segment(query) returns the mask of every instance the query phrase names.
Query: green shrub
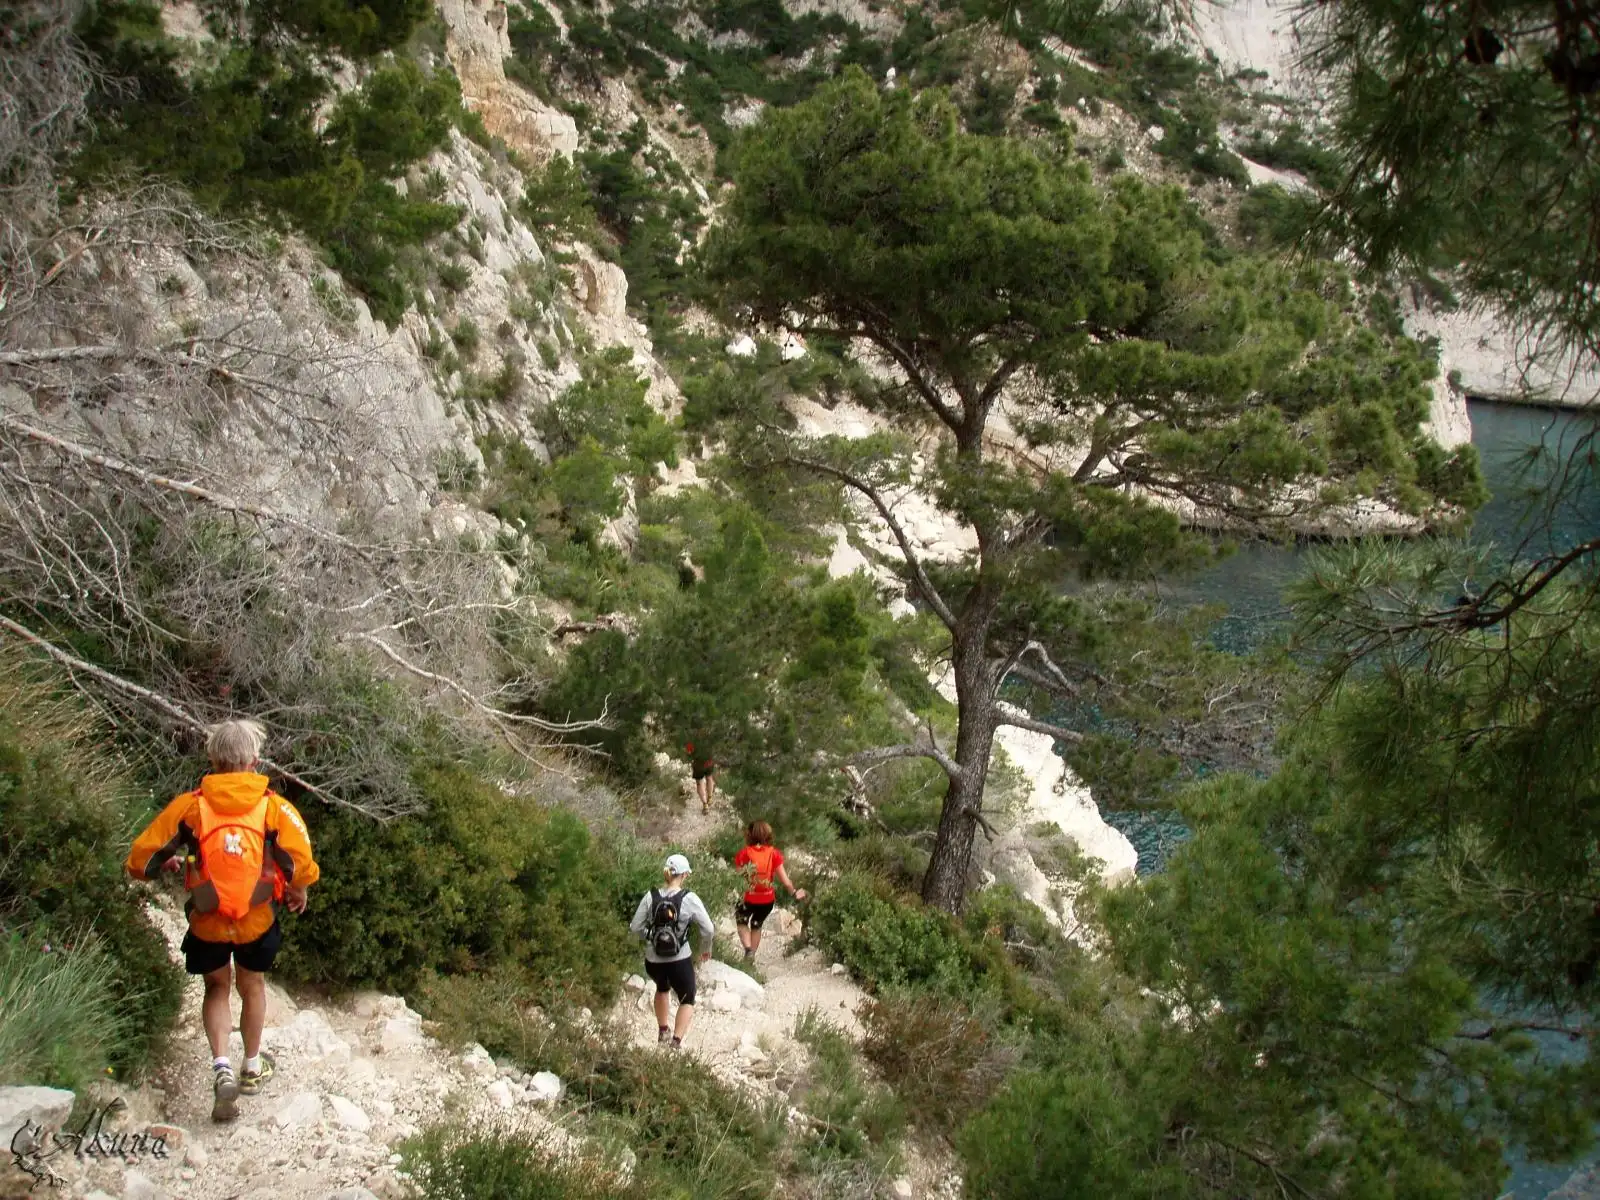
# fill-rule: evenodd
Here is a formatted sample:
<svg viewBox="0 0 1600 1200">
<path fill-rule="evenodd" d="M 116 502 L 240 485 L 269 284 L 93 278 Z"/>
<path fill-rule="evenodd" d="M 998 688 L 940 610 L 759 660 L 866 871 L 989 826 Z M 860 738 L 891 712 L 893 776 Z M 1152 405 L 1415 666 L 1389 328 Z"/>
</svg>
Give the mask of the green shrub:
<svg viewBox="0 0 1600 1200">
<path fill-rule="evenodd" d="M 1298 124 L 1292 123 L 1279 131 L 1269 140 L 1262 133 L 1257 133 L 1239 149 L 1244 156 L 1269 167 L 1299 172 L 1320 188 L 1330 191 L 1338 186 L 1343 171 L 1337 154 L 1313 144 L 1305 136 L 1304 131 Z"/>
<path fill-rule="evenodd" d="M 959 1000 L 930 994 L 894 993 L 869 1000 L 858 1013 L 865 1030 L 861 1049 L 920 1122 L 948 1131 L 957 1128 L 966 1117 L 982 1107 L 1004 1080 L 1014 1056 L 997 1042 L 988 1022 Z"/>
<path fill-rule="evenodd" d="M 78 708 L 51 695 L 49 681 L 19 655 L 0 652 L 0 937 L 22 933 L 30 945 L 74 946 L 72 973 L 48 982 L 32 974 L 15 985 L 64 990 L 76 977 L 88 987 L 90 977 L 104 979 L 113 998 L 93 1018 L 118 1037 L 102 1050 L 119 1072 L 140 1069 L 176 1014 L 182 997 L 182 974 L 169 960 L 165 941 L 146 919 L 139 895 L 124 874 L 122 864 L 136 830 L 130 816 L 137 806 L 130 780 Z M 57 1066 L 63 1073 L 85 1068 L 69 1050 Z M 97 1041 L 85 1031 L 87 1058 L 98 1056 Z M 96 951 L 81 950 L 86 930 L 93 930 Z M 6 955 L 25 954 L 9 941 Z M 63 1021 L 77 1021 L 81 1014 L 62 1013 Z"/>
<path fill-rule="evenodd" d="M 1250 189 L 1240 204 L 1238 226 L 1241 238 L 1249 245 L 1269 249 L 1278 249 L 1293 245 L 1310 229 L 1318 208 L 1315 199 L 1290 193 L 1276 183 Z"/>
<path fill-rule="evenodd" d="M 624 493 L 618 481 L 620 464 L 592 439 L 585 439 L 570 453 L 556 461 L 549 474 L 551 486 L 561 506 L 564 519 L 587 540 L 596 536 L 602 523 L 618 516 L 623 511 Z"/>
<path fill-rule="evenodd" d="M 477 1042 L 497 1058 L 510 1058 L 530 1070 L 544 1069 L 561 1070 L 573 1056 L 562 1047 L 576 1035 L 568 1020 L 581 1004 L 582 997 L 552 993 L 540 983 L 534 970 L 520 963 L 503 963 L 482 972 L 449 976 L 430 971 L 421 977 L 417 993 L 418 1010 L 437 1027 L 442 1042 L 458 1047 Z M 538 996 L 546 1002 L 543 1009 L 535 1007 L 529 999 Z"/>
<path fill-rule="evenodd" d="M 481 342 L 481 335 L 475 323 L 469 317 L 461 317 L 451 331 L 451 340 L 464 358 L 472 358 Z"/>
<path fill-rule="evenodd" d="M 574 1160 L 558 1155 L 557 1148 L 533 1138 L 440 1126 L 426 1132 L 401 1146 L 405 1169 L 426 1200 L 608 1200 L 640 1194 L 624 1183 L 622 1175 L 593 1160 Z"/>
<path fill-rule="evenodd" d="M 319 813 L 313 821 L 316 852 L 324 874 L 316 889 L 317 907 L 326 919 L 297 921 L 281 961 L 286 977 L 343 988 L 371 986 L 410 993 L 427 972 L 464 973 L 520 964 L 531 968 L 529 1001 L 561 995 L 598 1003 L 611 997 L 632 955 L 629 937 L 607 904 L 610 859 L 575 814 L 543 808 L 528 798 L 507 796 L 457 765 L 418 769 L 417 779 L 428 813 L 379 824 L 345 811 Z"/>
<path fill-rule="evenodd" d="M 321 246 L 328 260 L 368 301 L 374 315 L 393 327 L 411 299 L 401 255 L 456 224 L 461 214 L 452 206 L 401 196 L 391 181 L 446 140 L 461 107 L 458 83 L 447 69 L 428 74 L 409 58 L 395 58 L 372 70 L 360 88 L 338 96 L 322 122 L 328 99 L 337 95 L 324 50 L 369 57 L 404 39 L 429 7 L 420 0 L 378 5 L 395 9 L 392 26 L 377 20 L 371 7 L 336 4 L 251 5 L 238 8 L 239 27 L 196 62 L 162 30 L 159 6 L 139 0 L 103 0 L 89 8 L 77 32 L 95 64 L 98 84 L 90 96 L 93 127 L 73 166 L 78 183 L 90 186 L 129 174 L 166 176 L 187 188 L 205 208 L 294 226 Z"/>
<path fill-rule="evenodd" d="M 28 941 L 17 935 L 0 938 L 0 1085 L 42 1085 L 78 1091 L 101 1075 L 132 1030 L 127 1007 L 117 1001 L 117 963 L 104 953 L 91 933 L 82 932 L 67 943 Z"/>
<path fill-rule="evenodd" d="M 580 380 L 572 385 L 549 407 L 544 430 L 553 454 L 560 456 L 576 452 L 589 440 L 597 449 L 616 456 L 615 474 L 625 470 L 638 474 L 649 473 L 659 461 L 671 467 L 677 465 L 677 434 L 647 401 L 648 383 L 632 366 L 632 350 L 625 346 L 612 348 L 583 361 Z"/>
<path fill-rule="evenodd" d="M 919 885 L 927 867 L 930 856 L 928 850 L 905 838 L 876 832 L 840 841 L 833 854 L 834 859 L 842 870 L 882 880 L 898 890 L 911 894 Z"/>
<path fill-rule="evenodd" d="M 783 1129 L 779 1106 L 761 1109 L 720 1082 L 707 1065 L 692 1056 L 657 1053 L 641 1054 L 602 1034 L 590 1040 L 581 1059 L 568 1063 L 563 1075 L 571 1100 L 584 1105 L 603 1131 L 608 1123 L 637 1154 L 642 1181 L 675 1196 L 723 1200 L 767 1200 L 774 1192 Z"/>
<path fill-rule="evenodd" d="M 548 339 L 541 339 L 538 344 L 538 350 L 541 360 L 549 371 L 554 371 L 558 369 L 560 362 L 560 353 L 556 344 Z"/>
<path fill-rule="evenodd" d="M 557 154 L 538 175 L 527 180 L 521 212 L 525 220 L 536 232 L 568 241 L 595 241 L 599 234 L 598 222 L 583 171 L 568 158 Z"/>
<path fill-rule="evenodd" d="M 795 1037 L 811 1050 L 811 1070 L 800 1101 L 812 1124 L 802 1156 L 815 1170 L 832 1158 L 861 1159 L 873 1155 L 881 1158 L 903 1134 L 906 1112 L 894 1093 L 865 1079 L 858 1064 L 855 1047 L 847 1036 L 813 1007 L 800 1014 L 795 1023 Z"/>
<path fill-rule="evenodd" d="M 438 271 L 438 277 L 441 285 L 447 291 L 453 293 L 459 293 L 466 287 L 470 280 L 470 269 L 464 264 L 452 261 L 440 264 Z"/>
<path fill-rule="evenodd" d="M 811 907 L 806 931 L 858 977 L 873 987 L 910 987 L 931 989 L 955 995 L 971 995 L 980 988 L 985 965 L 973 953 L 963 930 L 944 914 L 894 896 L 885 882 L 861 875 L 845 875 L 818 894 Z"/>
<path fill-rule="evenodd" d="M 1183 1195 L 1189 1190 L 1176 1168 L 1151 1172 L 1165 1131 L 1157 1119 L 1104 1077 L 1085 1071 L 1026 1073 L 1014 1077 L 988 1108 L 966 1124 L 957 1141 L 963 1164 L 967 1194 L 1000 1200 L 1034 1200 L 1043 1194 L 1067 1200 L 1099 1200 L 1110 1196 Z M 1166 1176 L 1163 1189 L 1151 1175 Z"/>
</svg>

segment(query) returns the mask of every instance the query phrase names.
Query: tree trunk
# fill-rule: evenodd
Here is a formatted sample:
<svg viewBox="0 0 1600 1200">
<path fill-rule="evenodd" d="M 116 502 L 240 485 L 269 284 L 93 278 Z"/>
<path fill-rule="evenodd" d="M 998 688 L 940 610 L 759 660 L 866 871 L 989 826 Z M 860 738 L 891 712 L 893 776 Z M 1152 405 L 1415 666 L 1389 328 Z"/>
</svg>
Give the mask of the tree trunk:
<svg viewBox="0 0 1600 1200">
<path fill-rule="evenodd" d="M 992 610 L 990 605 L 979 603 L 955 635 L 952 649 L 958 708 L 958 731 L 955 758 L 960 771 L 951 781 L 944 799 L 939 828 L 922 889 L 924 902 L 956 915 L 963 907 L 971 866 L 973 847 L 997 725 L 998 709 L 986 656 L 988 628 Z"/>
</svg>

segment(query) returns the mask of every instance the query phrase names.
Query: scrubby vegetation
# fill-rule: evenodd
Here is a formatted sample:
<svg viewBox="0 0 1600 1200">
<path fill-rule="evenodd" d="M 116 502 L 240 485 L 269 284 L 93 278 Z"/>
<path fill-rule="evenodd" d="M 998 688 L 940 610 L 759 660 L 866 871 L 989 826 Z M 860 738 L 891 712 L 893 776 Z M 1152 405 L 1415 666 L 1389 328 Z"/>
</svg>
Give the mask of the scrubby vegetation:
<svg viewBox="0 0 1600 1200">
<path fill-rule="evenodd" d="M 1406 258 L 1434 298 L 1473 237 L 1477 286 L 1587 342 L 1583 293 L 1549 237 L 1483 238 L 1541 208 L 1519 195 L 1463 213 L 1433 186 L 1462 168 L 1437 151 L 1399 203 L 1351 167 L 1365 139 L 1426 135 L 1379 93 L 1337 114 L 1341 149 L 1250 96 L 1174 39 L 1164 5 L 952 0 L 881 13 L 888 34 L 770 0 L 602 6 L 587 0 L 508 6 L 509 77 L 575 117 L 583 146 L 525 171 L 515 206 L 546 254 L 505 271 L 508 319 L 465 311 L 487 268 L 486 226 L 445 203 L 446 177 L 422 165 L 461 133 L 521 168 L 462 105 L 430 6 L 417 0 L 201 6 L 209 41 L 169 37 L 154 4 L 100 0 L 77 27 L 96 73 L 82 136 L 59 145 L 69 202 L 159 179 L 242 231 L 298 232 L 391 327 L 420 318 L 422 352 L 479 439 L 437 460 L 437 486 L 501 523 L 415 547 L 373 531 L 185 508 L 170 480 L 100 493 L 119 466 L 29 444 L 6 463 L 76 463 L 4 491 L 7 519 L 50 496 L 60 552 L 3 557 L 6 629 L 114 686 L 113 715 L 155 696 L 160 715 L 103 728 L 28 660 L 0 658 L 0 1080 L 82 1085 L 105 1069 L 137 1073 L 175 1012 L 179 982 L 119 865 L 133 824 L 197 774 L 195 713 L 262 712 L 324 868 L 313 917 L 291 919 L 282 975 L 333 993 L 371 986 L 408 995 L 445 1040 L 560 1076 L 588 1157 L 450 1126 L 411 1142 L 406 1166 L 425 1196 L 867 1197 L 929 1135 L 955 1149 L 968 1196 L 1493 1197 L 1510 1154 L 1559 1160 L 1589 1148 L 1600 1088 L 1585 1055 L 1551 1056 L 1547 1039 L 1587 1046 L 1596 999 L 1593 594 L 1593 543 L 1510 574 L 1449 542 L 1329 555 L 1296 594 L 1299 642 L 1244 658 L 1210 644 L 1215 609 L 1177 610 L 1160 587 L 1221 549 L 1178 519 L 1185 504 L 1281 535 L 1274 502 L 1303 487 L 1305 512 L 1372 497 L 1446 530 L 1486 498 L 1475 457 L 1425 436 L 1435 354 L 1407 337 L 1391 290 L 1316 254 L 1320 197 L 1249 185 L 1238 151 L 1337 195 L 1333 225 L 1375 266 Z M 638 956 L 625 926 L 664 849 L 626 830 L 659 817 L 687 741 L 714 755 L 733 808 L 819 856 L 804 936 L 870 991 L 859 1045 L 817 1010 L 794 1025 L 806 1064 L 757 1101 L 689 1055 L 639 1053 L 603 1016 Z M 1103 805 L 1175 805 L 1193 834 L 1155 879 L 1107 892 L 1074 852 L 1038 861 L 1073 886 L 1079 943 L 1004 886 L 978 889 L 977 839 L 1014 817 L 991 745 L 1002 718 L 1048 735 Z M 1582 37 L 1562 35 L 1546 66 L 1454 77 L 1487 43 L 1449 11 L 1449 102 L 1422 108 L 1488 163 L 1581 180 L 1584 126 Z M 874 583 L 825 571 L 854 495 L 885 514 L 914 477 L 979 549 L 955 565 L 902 538 L 887 560 L 919 610 L 893 619 Z M 684 408 L 664 414 L 633 349 L 596 347 L 570 298 L 581 249 L 619 264 Z M 894 430 L 865 440 L 805 439 L 787 401 L 856 402 Z M 692 851 L 697 889 L 719 919 L 740 882 L 724 864 L 741 839 L 727 822 Z M 166 417 L 203 425 L 250 371 L 204 363 Z M 37 407 L 126 387 L 121 351 L 95 380 L 28 379 Z M 1047 399 L 994 450 L 993 401 L 1012 385 Z M 328 322 L 348 330 L 357 311 L 331 275 L 310 289 Z M 271 348 L 295 388 L 325 386 L 295 345 Z M 1384 32 L 1381 7 L 1340 0 L 1355 33 Z M 1412 52 L 1363 64 L 1414 86 Z M 13 146 L 0 164 L 0 199 L 27 166 Z M 727 335 L 758 326 L 753 355 L 729 355 Z M 659 486 L 689 456 L 702 486 Z M 184 363 L 216 332 L 184 323 Z M 804 325 L 798 358 L 769 335 Z M 41 278 L 67 266 L 49 233 Z M 929 682 L 949 662 L 956 703 Z M 616 115 L 617 79 L 642 103 Z M 897 375 L 855 353 L 868 340 Z"/>
<path fill-rule="evenodd" d="M 45 1083 L 76 1088 L 99 1076 L 107 1066 L 129 1073 L 143 1069 L 177 1011 L 181 975 L 167 960 L 164 940 L 146 918 L 138 895 L 122 871 L 135 820 L 146 807 L 135 772 L 120 760 L 97 720 L 52 677 L 17 652 L 0 652 L 0 1083 Z"/>
<path fill-rule="evenodd" d="M 72 169 L 83 186 L 155 174 L 182 185 L 200 202 L 230 216 L 256 217 L 303 232 L 368 301 L 375 316 L 393 325 L 412 300 L 410 281 L 420 264 L 416 249 L 458 223 L 455 207 L 404 195 L 393 184 L 411 166 L 442 145 L 462 112 L 457 81 L 446 71 L 427 72 L 409 57 L 378 58 L 400 47 L 430 15 L 430 6 L 408 0 L 381 14 L 336 3 L 239 8 L 229 16 L 215 15 L 217 42 L 204 64 L 187 61 L 190 52 L 164 34 L 158 6 L 138 0 L 99 0 L 87 9 L 79 34 L 103 80 L 90 101 L 97 124 Z M 324 56 L 336 50 L 369 68 L 359 88 L 337 95 Z"/>
</svg>

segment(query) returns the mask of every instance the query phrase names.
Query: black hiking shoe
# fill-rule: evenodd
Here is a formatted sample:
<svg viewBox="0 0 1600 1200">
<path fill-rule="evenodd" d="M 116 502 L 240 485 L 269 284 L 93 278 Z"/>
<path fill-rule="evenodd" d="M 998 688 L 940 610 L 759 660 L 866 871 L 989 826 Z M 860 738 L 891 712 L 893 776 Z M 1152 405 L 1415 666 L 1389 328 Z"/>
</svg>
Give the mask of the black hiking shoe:
<svg viewBox="0 0 1600 1200">
<path fill-rule="evenodd" d="M 214 1070 L 214 1104 L 211 1118 L 215 1122 L 225 1122 L 233 1120 L 238 1114 L 237 1099 L 240 1093 L 240 1087 L 231 1069 L 224 1068 Z"/>
<path fill-rule="evenodd" d="M 672 1035 L 670 1027 L 662 1026 L 658 1032 L 658 1045 L 665 1045 L 672 1041 Z"/>
<path fill-rule="evenodd" d="M 254 1095 L 259 1093 L 265 1083 L 273 1077 L 275 1065 L 270 1054 L 263 1052 L 259 1054 L 260 1070 L 253 1072 L 246 1068 L 242 1070 L 239 1081 L 239 1093 L 246 1095 Z"/>
</svg>

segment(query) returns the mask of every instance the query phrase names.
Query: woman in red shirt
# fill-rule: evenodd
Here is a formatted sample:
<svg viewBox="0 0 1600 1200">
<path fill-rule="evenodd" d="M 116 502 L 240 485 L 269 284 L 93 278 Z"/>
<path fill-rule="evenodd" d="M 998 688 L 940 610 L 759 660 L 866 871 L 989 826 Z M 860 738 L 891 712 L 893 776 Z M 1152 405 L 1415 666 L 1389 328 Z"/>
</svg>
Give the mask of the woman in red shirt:
<svg viewBox="0 0 1600 1200">
<path fill-rule="evenodd" d="M 762 925 L 774 906 L 776 897 L 773 880 L 779 880 L 796 900 L 805 900 L 806 892 L 793 886 L 784 868 L 784 856 L 772 843 L 772 829 L 765 821 L 753 821 L 746 828 L 746 846 L 740 850 L 733 860 L 734 869 L 744 871 L 750 883 L 736 911 L 738 934 L 747 960 L 753 958 L 762 940 Z"/>
</svg>

